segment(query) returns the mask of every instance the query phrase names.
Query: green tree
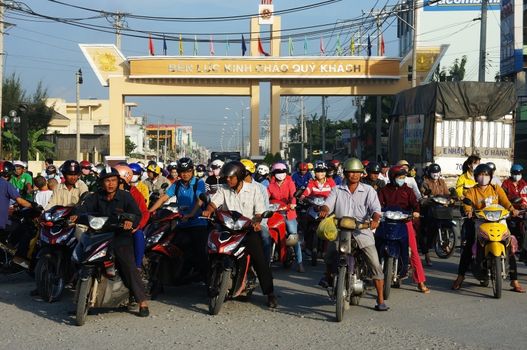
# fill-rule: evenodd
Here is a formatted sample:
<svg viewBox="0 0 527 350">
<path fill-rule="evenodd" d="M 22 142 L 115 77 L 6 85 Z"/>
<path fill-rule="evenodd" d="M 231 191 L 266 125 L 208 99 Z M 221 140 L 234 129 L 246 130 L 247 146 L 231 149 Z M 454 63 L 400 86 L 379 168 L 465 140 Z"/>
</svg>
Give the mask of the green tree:
<svg viewBox="0 0 527 350">
<path fill-rule="evenodd" d="M 138 146 L 133 142 L 132 142 L 129 136 L 126 136 L 125 139 L 125 152 L 126 156 L 130 156 L 136 148 Z"/>
<path fill-rule="evenodd" d="M 444 66 L 441 70 L 438 65 L 434 74 L 432 78 L 432 81 L 440 82 L 445 81 L 463 81 L 465 76 L 466 70 L 467 57 L 468 56 L 464 55 L 460 58 L 456 58 L 453 63 L 448 69 Z"/>
<path fill-rule="evenodd" d="M 31 160 L 36 160 L 38 153 L 41 158 L 52 156 L 54 152 L 54 144 L 51 142 L 44 139 L 46 129 L 42 129 L 38 130 L 30 130 L 28 134 L 28 158 Z M 11 130 L 8 130 L 3 133 L 3 140 L 6 158 L 10 158 L 15 159 L 20 157 L 20 151 L 19 147 L 20 141 L 19 137 L 14 134 Z"/>
</svg>

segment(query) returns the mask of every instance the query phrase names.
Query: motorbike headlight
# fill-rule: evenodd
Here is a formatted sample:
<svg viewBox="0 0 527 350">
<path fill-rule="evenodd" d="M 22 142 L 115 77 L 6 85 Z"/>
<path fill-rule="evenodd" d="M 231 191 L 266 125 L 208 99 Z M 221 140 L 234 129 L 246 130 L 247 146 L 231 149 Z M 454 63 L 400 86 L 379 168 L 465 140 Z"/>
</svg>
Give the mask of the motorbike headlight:
<svg viewBox="0 0 527 350">
<path fill-rule="evenodd" d="M 68 210 L 66 209 L 62 209 L 54 212 L 51 216 L 51 221 L 55 222 L 56 221 L 62 218 L 63 214 Z"/>
<path fill-rule="evenodd" d="M 159 233 L 154 235 L 147 238 L 146 243 L 147 246 L 149 246 L 153 244 L 155 244 L 160 240 L 163 235 L 163 232 L 161 232 Z"/>
<path fill-rule="evenodd" d="M 52 215 L 50 212 L 45 212 L 43 216 L 43 219 L 46 221 L 51 221 L 53 220 Z"/>
<path fill-rule="evenodd" d="M 92 256 L 88 259 L 89 262 L 92 261 L 99 259 L 105 256 L 106 256 L 108 247 L 106 247 Z"/>
<path fill-rule="evenodd" d="M 280 207 L 279 204 L 275 203 L 269 205 L 269 210 L 272 211 L 277 211 L 279 208 Z"/>
<path fill-rule="evenodd" d="M 501 217 L 501 211 L 494 211 L 488 210 L 490 211 L 484 211 L 485 216 L 486 220 L 491 221 L 499 221 Z"/>
<path fill-rule="evenodd" d="M 449 201 L 447 198 L 443 197 L 433 197 L 432 200 L 437 203 L 443 205 L 447 205 Z"/>
<path fill-rule="evenodd" d="M 107 222 L 108 218 L 109 217 L 99 217 L 89 216 L 88 218 L 89 226 L 94 230 L 98 230 L 102 229 L 105 223 Z"/>
<path fill-rule="evenodd" d="M 402 213 L 404 212 L 396 211 L 388 211 L 384 213 L 385 218 L 392 220 L 402 220 L 407 218 L 408 216 L 409 215 Z"/>
<path fill-rule="evenodd" d="M 228 253 L 232 251 L 238 246 L 238 242 L 235 242 L 225 246 L 223 250 L 226 253 Z"/>
<path fill-rule="evenodd" d="M 230 217 L 224 217 L 224 224 L 228 229 L 233 230 L 234 230 L 234 224 L 235 224 L 234 220 Z"/>
<path fill-rule="evenodd" d="M 317 197 L 313 200 L 313 204 L 317 206 L 322 206 L 325 202 L 325 200 L 324 199 L 320 197 Z"/>
</svg>

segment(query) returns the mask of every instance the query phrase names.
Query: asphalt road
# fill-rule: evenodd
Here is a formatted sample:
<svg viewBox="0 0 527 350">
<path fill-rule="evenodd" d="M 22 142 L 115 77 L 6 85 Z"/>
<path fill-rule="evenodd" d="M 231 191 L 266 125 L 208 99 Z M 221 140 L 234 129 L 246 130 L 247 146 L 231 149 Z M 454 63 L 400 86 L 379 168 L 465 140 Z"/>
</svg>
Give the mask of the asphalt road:
<svg viewBox="0 0 527 350">
<path fill-rule="evenodd" d="M 27 294 L 34 287 L 31 279 L 25 274 L 14 276 L 0 276 L 0 349 L 138 349 L 142 348 L 161 349 L 297 349 L 485 349 L 526 349 L 527 295 L 510 292 L 507 288 L 500 300 L 491 298 L 492 289 L 481 286 L 469 275 L 461 291 L 450 291 L 457 267 L 458 257 L 454 256 L 448 260 L 434 260 L 434 266 L 426 269 L 431 294 L 425 295 L 417 292 L 415 286 L 407 280 L 399 290 L 393 290 L 388 303 L 391 308 L 388 312 L 377 312 L 372 309 L 375 303 L 373 289 L 361 301 L 361 306 L 353 306 L 346 312 L 344 321 L 336 324 L 334 316 L 334 305 L 328 298 L 326 292 L 315 285 L 322 273 L 322 265 L 315 268 L 308 267 L 304 275 L 274 267 L 276 292 L 279 298 L 279 307 L 275 310 L 267 310 L 263 296 L 257 292 L 250 302 L 228 301 L 218 316 L 208 316 L 204 287 L 197 285 L 166 289 L 165 294 L 150 304 L 151 316 L 144 320 L 127 311 L 105 311 L 89 316 L 84 327 L 77 327 L 72 316 L 68 316 L 68 310 L 73 310 L 72 293 L 68 292 L 61 301 L 51 304 L 34 299 Z M 521 284 L 527 287 L 527 269 L 523 263 L 519 266 Z"/>
</svg>

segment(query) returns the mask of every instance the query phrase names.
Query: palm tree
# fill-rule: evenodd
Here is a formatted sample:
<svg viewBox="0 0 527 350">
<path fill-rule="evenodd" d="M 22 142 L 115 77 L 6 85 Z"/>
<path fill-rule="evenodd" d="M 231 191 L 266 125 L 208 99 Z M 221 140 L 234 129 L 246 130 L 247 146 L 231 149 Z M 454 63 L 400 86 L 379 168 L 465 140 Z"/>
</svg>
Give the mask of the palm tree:
<svg viewBox="0 0 527 350">
<path fill-rule="evenodd" d="M 45 133 L 47 129 L 41 129 L 39 130 L 30 130 L 28 134 L 28 158 L 31 160 L 35 160 L 38 152 L 43 157 L 52 156 L 54 152 L 54 143 L 42 139 L 42 137 Z M 20 139 L 10 130 L 8 130 L 3 133 L 4 143 L 4 148 L 6 151 L 6 159 L 16 159 L 20 157 Z"/>
</svg>

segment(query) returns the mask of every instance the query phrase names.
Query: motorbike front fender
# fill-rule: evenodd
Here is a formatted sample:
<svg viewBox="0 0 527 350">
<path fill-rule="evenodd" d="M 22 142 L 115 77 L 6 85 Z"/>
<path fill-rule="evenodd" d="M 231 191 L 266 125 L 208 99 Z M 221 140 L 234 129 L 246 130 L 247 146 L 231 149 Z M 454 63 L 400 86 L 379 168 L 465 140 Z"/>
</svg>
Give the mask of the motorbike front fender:
<svg viewBox="0 0 527 350">
<path fill-rule="evenodd" d="M 485 246 L 485 256 L 487 256 L 490 254 L 497 257 L 501 256 L 505 256 L 505 246 L 500 242 L 488 242 Z"/>
<path fill-rule="evenodd" d="M 95 267 L 93 266 L 84 266 L 80 269 L 79 276 L 80 280 L 84 281 L 88 279 L 90 277 L 95 277 Z"/>
</svg>

